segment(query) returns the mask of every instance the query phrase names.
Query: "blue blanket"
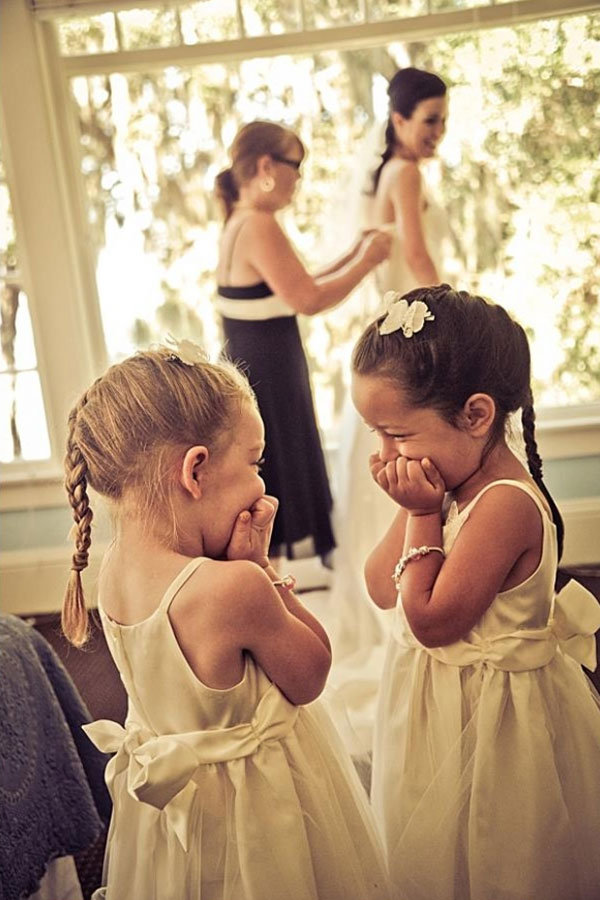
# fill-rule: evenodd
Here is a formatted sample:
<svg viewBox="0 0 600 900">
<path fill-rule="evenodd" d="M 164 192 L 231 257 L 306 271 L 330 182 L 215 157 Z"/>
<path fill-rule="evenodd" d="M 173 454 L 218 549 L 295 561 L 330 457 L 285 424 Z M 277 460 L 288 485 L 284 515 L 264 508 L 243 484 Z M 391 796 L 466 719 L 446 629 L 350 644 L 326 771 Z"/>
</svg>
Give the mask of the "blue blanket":
<svg viewBox="0 0 600 900">
<path fill-rule="evenodd" d="M 0 614 L 0 900 L 18 900 L 36 890 L 49 861 L 57 857 L 76 853 L 86 848 L 98 838 L 110 813 L 110 801 L 103 779 L 107 757 L 98 752 L 80 728 L 91 719 L 71 679 L 52 648 L 38 632 L 16 617 Z"/>
</svg>

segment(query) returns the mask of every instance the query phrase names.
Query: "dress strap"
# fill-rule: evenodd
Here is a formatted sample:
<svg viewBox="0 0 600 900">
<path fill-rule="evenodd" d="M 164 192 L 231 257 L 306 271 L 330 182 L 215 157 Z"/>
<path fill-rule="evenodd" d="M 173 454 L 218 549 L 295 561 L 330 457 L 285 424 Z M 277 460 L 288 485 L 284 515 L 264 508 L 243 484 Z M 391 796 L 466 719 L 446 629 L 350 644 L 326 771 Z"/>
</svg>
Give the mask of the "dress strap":
<svg viewBox="0 0 600 900">
<path fill-rule="evenodd" d="M 186 582 L 202 563 L 206 562 L 207 557 L 197 557 L 192 559 L 185 565 L 166 590 L 157 609 L 167 610 L 177 593 Z"/>
<path fill-rule="evenodd" d="M 537 493 L 532 486 L 525 482 L 514 479 L 499 479 L 484 486 L 470 502 L 460 511 L 459 516 L 467 515 L 480 498 L 490 489 L 499 485 L 504 485 L 516 487 L 529 495 L 536 505 L 542 515 L 544 521 L 548 521 L 553 524 L 546 508 Z"/>
</svg>

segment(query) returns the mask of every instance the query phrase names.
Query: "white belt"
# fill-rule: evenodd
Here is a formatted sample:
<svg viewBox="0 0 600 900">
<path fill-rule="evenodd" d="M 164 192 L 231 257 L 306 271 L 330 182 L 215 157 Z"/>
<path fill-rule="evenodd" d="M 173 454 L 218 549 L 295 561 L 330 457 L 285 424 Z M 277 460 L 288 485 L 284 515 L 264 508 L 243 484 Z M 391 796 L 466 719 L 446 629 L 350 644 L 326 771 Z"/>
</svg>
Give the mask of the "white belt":
<svg viewBox="0 0 600 900">
<path fill-rule="evenodd" d="M 403 647 L 423 650 L 440 662 L 459 667 L 483 664 L 505 671 L 524 671 L 539 668 L 548 664 L 554 656 L 558 648 L 593 672 L 596 667 L 595 631 L 600 627 L 600 606 L 594 596 L 578 582 L 572 580 L 556 595 L 550 620 L 544 628 L 522 629 L 509 633 L 457 641 L 449 645 L 426 649 L 412 634 L 400 605 L 395 608 L 392 631 L 395 639 Z"/>
<path fill-rule="evenodd" d="M 253 320 L 260 321 L 281 317 L 293 317 L 296 313 L 284 301 L 274 296 L 258 299 L 229 299 L 217 295 L 216 302 L 216 310 L 226 318 L 249 321 Z"/>
</svg>

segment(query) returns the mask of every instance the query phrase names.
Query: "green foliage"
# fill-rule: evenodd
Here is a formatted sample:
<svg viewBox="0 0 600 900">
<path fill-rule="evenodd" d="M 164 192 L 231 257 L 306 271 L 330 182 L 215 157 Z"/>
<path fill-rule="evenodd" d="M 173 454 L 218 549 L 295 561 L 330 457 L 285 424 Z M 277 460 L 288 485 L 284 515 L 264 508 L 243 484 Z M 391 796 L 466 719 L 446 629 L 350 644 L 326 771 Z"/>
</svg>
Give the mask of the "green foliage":
<svg viewBox="0 0 600 900">
<path fill-rule="evenodd" d="M 599 400 L 598 294 L 594 277 L 600 261 L 600 128 L 600 20 L 591 15 L 442 37 L 426 44 L 394 45 L 358 51 L 248 60 L 238 63 L 76 79 L 73 85 L 81 131 L 82 161 L 93 241 L 99 252 L 133 230 L 142 235 L 145 258 L 157 268 L 158 299 L 143 318 L 131 312 L 131 341 L 136 347 L 162 337 L 166 328 L 210 343 L 217 331 L 210 313 L 220 218 L 211 188 L 217 171 L 227 163 L 227 149 L 240 123 L 257 117 L 283 121 L 299 131 L 309 151 L 302 186 L 285 227 L 311 268 L 324 263 L 323 233 L 340 184 L 373 120 L 373 79 L 391 78 L 401 59 L 440 73 L 451 87 L 448 135 L 442 150 L 440 189 L 453 231 L 454 252 L 464 287 L 489 295 L 513 309 L 532 335 L 538 392 L 547 403 Z M 343 393 L 342 366 L 365 313 L 351 302 L 333 314 L 303 324 L 316 383 L 339 403 Z M 256 33 L 296 27 L 297 4 L 257 0 L 254 7 Z M 307 15 L 333 21 L 353 15 L 354 6 L 334 0 L 306 4 Z M 165 30 L 174 27 L 172 19 L 154 17 L 139 41 L 165 41 Z M 395 15 L 402 4 L 381 1 L 371 5 L 374 16 Z M 549 365 L 546 349 L 552 339 L 558 347 Z"/>
</svg>

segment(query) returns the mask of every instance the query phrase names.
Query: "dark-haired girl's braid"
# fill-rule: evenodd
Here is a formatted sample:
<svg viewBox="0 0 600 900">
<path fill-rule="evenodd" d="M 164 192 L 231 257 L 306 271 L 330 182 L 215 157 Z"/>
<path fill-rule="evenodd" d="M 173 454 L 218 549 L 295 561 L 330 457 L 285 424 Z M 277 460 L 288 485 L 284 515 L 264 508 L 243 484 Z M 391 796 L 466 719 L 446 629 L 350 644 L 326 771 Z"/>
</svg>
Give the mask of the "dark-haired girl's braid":
<svg viewBox="0 0 600 900">
<path fill-rule="evenodd" d="M 386 147 L 384 151 L 381 155 L 382 162 L 373 173 L 373 180 L 371 192 L 373 194 L 376 192 L 383 167 L 392 156 L 394 151 L 395 139 L 395 131 L 391 116 L 389 117 L 385 132 L 385 137 Z"/>
<path fill-rule="evenodd" d="M 524 441 L 525 445 L 529 470 L 535 482 L 542 492 L 550 507 L 553 520 L 557 528 L 558 560 L 562 557 L 564 538 L 564 524 L 557 506 L 543 480 L 542 461 L 538 451 L 537 443 L 535 437 L 535 415 L 532 396 L 530 391 L 528 397 L 523 407 L 521 415 Z"/>
<path fill-rule="evenodd" d="M 88 566 L 89 549 L 91 542 L 91 526 L 93 515 L 87 493 L 87 463 L 74 437 L 78 414 L 88 401 L 86 393 L 71 412 L 68 421 L 67 451 L 65 458 L 65 486 L 71 507 L 75 524 L 73 531 L 76 548 L 72 558 L 72 564 L 62 612 L 62 628 L 66 637 L 76 646 L 82 646 L 88 638 L 88 616 L 80 572 Z"/>
</svg>

